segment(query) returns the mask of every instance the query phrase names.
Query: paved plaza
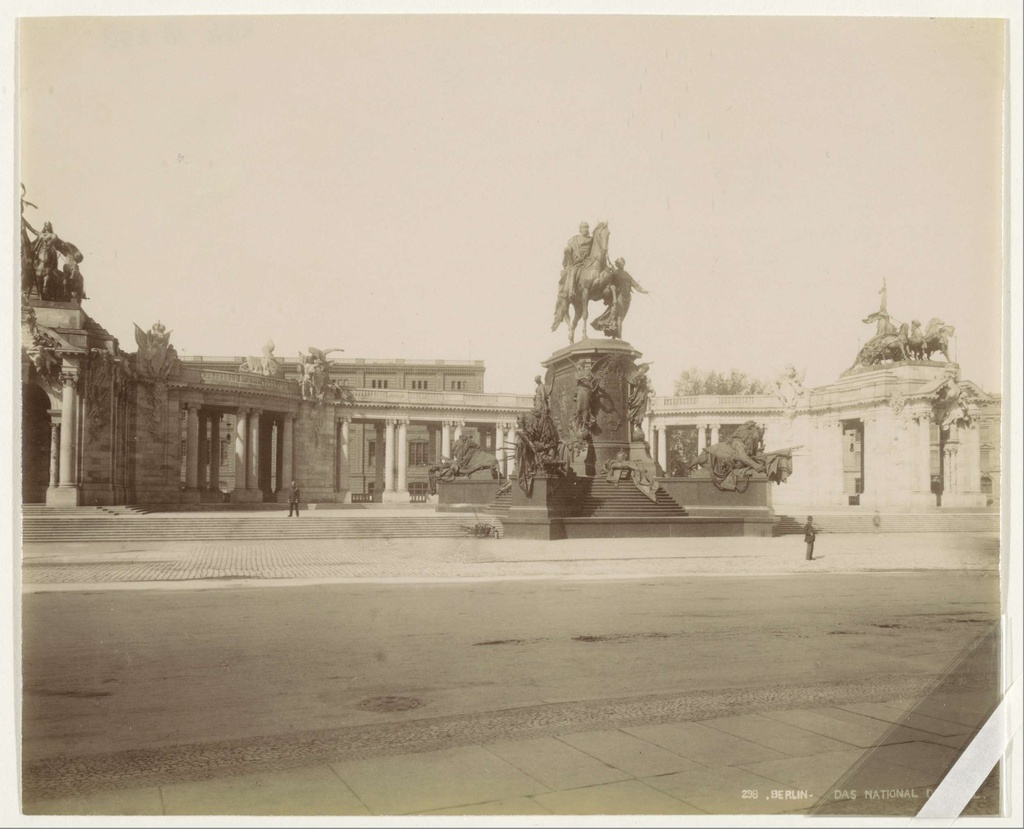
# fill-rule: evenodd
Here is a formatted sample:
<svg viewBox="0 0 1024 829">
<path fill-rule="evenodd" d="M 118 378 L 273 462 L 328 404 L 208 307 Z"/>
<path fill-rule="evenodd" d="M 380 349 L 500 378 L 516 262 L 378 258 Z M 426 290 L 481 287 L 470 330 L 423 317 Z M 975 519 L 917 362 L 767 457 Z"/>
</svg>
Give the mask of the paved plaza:
<svg viewBox="0 0 1024 829">
<path fill-rule="evenodd" d="M 232 579 L 271 583 L 471 579 L 624 578 L 894 572 L 933 570 L 991 571 L 998 568 L 999 543 L 997 534 L 828 534 L 819 537 L 813 562 L 805 561 L 803 538 L 590 539 L 549 542 L 500 539 L 375 539 L 200 542 L 188 540 L 186 527 L 179 542 L 26 544 L 21 566 L 26 591 L 82 589 L 100 584 L 111 590 L 127 585 L 133 590 L 148 586 L 200 588 L 229 586 Z M 252 521 L 277 522 L 289 520 L 279 515 L 256 513 Z M 471 528 L 477 519 L 467 515 L 466 524 Z M 315 512 L 300 520 L 316 521 Z"/>
<path fill-rule="evenodd" d="M 529 584 L 587 582 L 614 590 L 616 584 L 718 584 L 756 591 L 758 582 L 834 590 L 838 577 L 898 592 L 923 579 L 986 579 L 981 605 L 965 594 L 948 628 L 962 635 L 944 644 L 961 652 L 929 655 L 948 634 L 913 630 L 920 654 L 907 642 L 906 671 L 853 677 L 794 675 L 790 684 L 750 681 L 723 688 L 660 689 L 641 695 L 506 700 L 492 694 L 474 708 L 462 696 L 431 714 L 403 708 L 404 696 L 377 697 L 378 710 L 339 727 L 303 728 L 223 739 L 180 738 L 134 748 L 71 751 L 33 747 L 25 756 L 23 810 L 28 814 L 159 815 L 489 815 L 916 814 L 994 705 L 994 636 L 990 635 L 999 551 L 996 535 L 820 535 L 816 560 L 807 562 L 801 539 L 674 539 L 537 542 L 468 538 L 322 541 L 28 544 L 22 558 L 25 601 L 125 596 L 156 591 L 173 603 L 175 595 L 285 596 L 362 585 L 396 591 L 432 585 L 500 582 L 510 591 Z M 997 807 L 997 780 L 992 777 L 969 809 L 990 815 Z M 53 700 L 52 705 L 89 705 L 89 699 Z M 632 634 L 635 642 L 666 634 Z"/>
</svg>

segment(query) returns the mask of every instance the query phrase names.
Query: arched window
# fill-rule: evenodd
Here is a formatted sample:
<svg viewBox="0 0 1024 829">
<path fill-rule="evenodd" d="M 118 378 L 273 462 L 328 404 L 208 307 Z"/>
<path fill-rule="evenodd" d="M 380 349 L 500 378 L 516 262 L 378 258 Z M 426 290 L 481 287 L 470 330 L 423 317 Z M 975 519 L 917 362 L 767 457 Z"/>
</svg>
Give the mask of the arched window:
<svg viewBox="0 0 1024 829">
<path fill-rule="evenodd" d="M 992 478 L 986 475 L 981 477 L 981 490 L 983 494 L 987 495 L 991 495 L 993 491 L 993 485 Z"/>
</svg>

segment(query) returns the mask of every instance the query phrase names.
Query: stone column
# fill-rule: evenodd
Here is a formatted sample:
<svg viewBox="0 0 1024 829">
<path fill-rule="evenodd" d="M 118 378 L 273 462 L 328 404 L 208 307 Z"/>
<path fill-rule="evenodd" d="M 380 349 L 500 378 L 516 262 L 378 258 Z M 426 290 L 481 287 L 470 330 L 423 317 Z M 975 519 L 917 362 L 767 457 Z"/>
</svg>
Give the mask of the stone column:
<svg viewBox="0 0 1024 829">
<path fill-rule="evenodd" d="M 668 470 L 667 465 L 667 452 L 668 448 L 667 431 L 667 425 L 662 425 L 658 427 L 658 445 L 657 449 L 658 459 L 658 463 L 661 468 L 662 474 L 667 474 Z"/>
<path fill-rule="evenodd" d="M 64 372 L 59 376 L 63 386 L 62 395 L 58 484 L 60 488 L 67 489 L 75 486 L 76 433 L 76 419 L 78 404 L 77 385 L 78 377 L 76 373 Z"/>
<path fill-rule="evenodd" d="M 915 447 L 916 473 L 914 489 L 931 494 L 931 418 L 930 413 L 926 412 L 920 414 L 915 421 L 917 433 L 917 446 Z"/>
<path fill-rule="evenodd" d="M 283 419 L 282 442 L 282 488 L 286 491 L 289 487 L 294 477 L 293 460 L 293 435 L 295 415 L 291 413 L 286 413 Z"/>
<path fill-rule="evenodd" d="M 698 455 L 707 448 L 707 428 L 705 423 L 699 422 L 697 425 L 697 451 Z"/>
<path fill-rule="evenodd" d="M 258 490 L 260 486 L 259 481 L 260 451 L 260 417 L 263 410 L 254 408 L 250 410 L 249 423 L 249 462 L 247 484 L 247 488 L 251 490 Z"/>
<path fill-rule="evenodd" d="M 505 475 L 505 451 L 504 446 L 505 432 L 504 423 L 499 422 L 495 424 L 495 457 L 497 461 L 499 470 L 499 475 Z"/>
<path fill-rule="evenodd" d="M 446 459 L 451 459 L 451 444 L 450 431 L 451 421 L 443 421 L 441 427 L 441 456 Z"/>
<path fill-rule="evenodd" d="M 237 493 L 246 489 L 246 436 L 247 432 L 246 425 L 246 409 L 239 408 L 236 413 L 235 432 L 234 489 Z"/>
<path fill-rule="evenodd" d="M 60 434 L 61 428 L 60 423 L 51 420 L 50 429 L 51 436 L 50 451 L 49 478 L 49 487 L 53 488 L 57 487 L 59 483 L 60 465 Z"/>
<path fill-rule="evenodd" d="M 199 403 L 187 403 L 186 456 L 186 476 L 185 485 L 187 490 L 196 490 L 198 477 L 199 415 Z"/>
<path fill-rule="evenodd" d="M 461 438 L 463 426 L 465 425 L 465 421 L 455 421 L 454 424 L 455 428 L 454 431 L 454 440 L 457 441 Z"/>
<path fill-rule="evenodd" d="M 717 423 L 711 425 L 711 432 L 710 445 L 716 445 L 719 441 L 719 437 L 720 427 Z"/>
<path fill-rule="evenodd" d="M 385 484 L 384 489 L 385 493 L 391 492 L 395 492 L 394 468 L 395 454 L 394 450 L 396 419 L 387 419 L 386 423 L 385 438 Z"/>
<path fill-rule="evenodd" d="M 516 458 L 514 446 L 507 452 L 507 477 L 510 478 L 514 477 L 516 473 Z M 509 433 L 508 438 L 509 443 L 514 445 L 516 438 L 516 433 L 517 423 L 509 423 L 508 426 Z"/>
<path fill-rule="evenodd" d="M 978 437 L 978 430 L 975 424 L 959 430 L 961 443 L 960 456 L 960 475 L 959 490 L 964 493 L 975 493 L 980 491 L 980 472 L 978 472 L 979 462 L 978 456 L 980 451 Z"/>
<path fill-rule="evenodd" d="M 351 497 L 351 472 L 349 468 L 348 445 L 348 431 L 352 422 L 352 418 L 341 418 L 341 438 L 338 443 L 338 490 L 345 493 L 344 504 L 350 503 Z"/>
<path fill-rule="evenodd" d="M 212 413 L 209 418 L 210 422 L 210 459 L 209 490 L 212 492 L 218 492 L 220 487 L 220 468 L 221 446 L 220 435 L 221 415 L 218 413 Z"/>
<path fill-rule="evenodd" d="M 865 506 L 878 506 L 880 502 L 881 475 L 878 474 L 878 463 L 882 440 L 878 416 L 874 411 L 863 415 L 861 419 L 862 427 L 862 442 L 861 485 L 862 495 L 861 504 Z"/>
<path fill-rule="evenodd" d="M 198 451 L 197 460 L 197 489 L 202 490 L 207 489 L 207 464 L 209 463 L 207 438 L 209 426 L 209 420 L 208 415 L 200 412 L 198 416 L 198 438 L 197 447 Z"/>
<path fill-rule="evenodd" d="M 402 419 L 398 421 L 398 443 L 397 450 L 398 461 L 397 492 L 401 494 L 408 494 L 408 488 L 408 419 Z"/>
</svg>

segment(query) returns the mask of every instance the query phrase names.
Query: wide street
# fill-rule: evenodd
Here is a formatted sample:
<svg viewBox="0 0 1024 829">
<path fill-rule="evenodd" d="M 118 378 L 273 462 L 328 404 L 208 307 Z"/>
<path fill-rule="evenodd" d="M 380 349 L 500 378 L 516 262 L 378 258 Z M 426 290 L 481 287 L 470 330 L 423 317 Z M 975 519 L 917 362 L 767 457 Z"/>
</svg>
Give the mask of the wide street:
<svg viewBox="0 0 1024 829">
<path fill-rule="evenodd" d="M 482 565 L 476 578 L 429 575 L 446 558 L 444 541 L 382 544 L 376 552 L 407 561 L 410 576 L 377 561 L 384 578 L 287 579 L 240 581 L 236 570 L 194 581 L 61 583 L 59 568 L 121 566 L 126 552 L 95 544 L 25 549 L 23 781 L 27 805 L 124 790 L 165 792 L 200 781 L 385 758 L 554 739 L 587 752 L 587 735 L 632 729 L 631 736 L 666 723 L 713 723 L 756 748 L 747 722 L 844 709 L 849 717 L 875 717 L 885 701 L 921 699 L 993 625 L 999 610 L 996 538 L 988 536 L 830 536 L 822 562 L 803 562 L 795 539 L 619 541 L 619 557 L 597 543 L 589 570 L 586 555 L 571 544 L 520 545 L 474 540 L 458 554 L 462 566 Z M 958 697 L 986 707 L 995 676 L 973 670 L 957 676 Z M 840 755 L 875 743 L 826 737 L 819 729 L 815 751 Z M 928 737 L 927 746 L 954 755 L 968 728 Z M 743 763 L 799 755 L 768 740 Z M 290 553 L 297 563 L 334 543 L 339 561 L 346 555 L 335 542 L 304 542 Z M 503 563 L 522 567 L 530 560 L 543 571 L 524 576 L 502 572 Z M 132 561 L 178 554 L 166 548 L 131 552 Z M 50 584 L 32 575 L 44 560 L 53 570 Z M 374 808 L 366 796 L 350 814 Z M 919 564 L 913 571 L 900 566 L 900 555 Z M 364 544 L 356 556 L 373 559 Z M 625 560 L 636 576 L 619 572 Z"/>
</svg>

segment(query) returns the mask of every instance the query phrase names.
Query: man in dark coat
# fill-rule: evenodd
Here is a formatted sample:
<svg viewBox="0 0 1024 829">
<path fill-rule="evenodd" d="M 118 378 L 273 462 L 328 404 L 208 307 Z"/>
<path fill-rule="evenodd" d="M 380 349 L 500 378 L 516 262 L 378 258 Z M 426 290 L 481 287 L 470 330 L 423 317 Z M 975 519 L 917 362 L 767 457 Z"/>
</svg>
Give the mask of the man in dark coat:
<svg viewBox="0 0 1024 829">
<path fill-rule="evenodd" d="M 806 543 L 806 560 L 813 560 L 813 553 L 816 534 L 812 516 L 808 516 L 807 521 L 804 527 L 804 540 Z"/>
<path fill-rule="evenodd" d="M 289 513 L 288 517 L 291 517 L 294 509 L 295 517 L 299 517 L 299 512 L 300 490 L 295 480 L 292 480 L 289 489 Z"/>
</svg>

